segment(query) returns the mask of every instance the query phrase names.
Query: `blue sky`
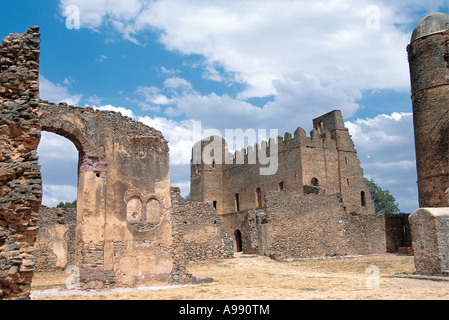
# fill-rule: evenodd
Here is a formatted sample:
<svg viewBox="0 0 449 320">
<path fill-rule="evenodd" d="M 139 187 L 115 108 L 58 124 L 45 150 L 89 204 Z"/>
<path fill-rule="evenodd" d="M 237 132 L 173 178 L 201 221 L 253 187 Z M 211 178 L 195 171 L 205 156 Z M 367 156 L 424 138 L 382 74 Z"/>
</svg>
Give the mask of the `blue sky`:
<svg viewBox="0 0 449 320">
<path fill-rule="evenodd" d="M 189 192 L 189 141 L 180 141 L 179 136 L 189 136 L 193 120 L 201 122 L 202 129 L 278 129 L 280 134 L 302 127 L 308 132 L 312 129 L 312 119 L 335 109 L 340 109 L 356 145 L 365 175 L 393 193 L 404 212 L 412 212 L 418 207 L 409 74 L 406 49 L 414 27 L 426 14 L 437 11 L 449 13 L 447 0 L 433 1 L 340 0 L 334 1 L 272 0 L 158 0 L 44 0 L 17 0 L 4 2 L 0 14 L 0 37 L 26 31 L 30 26 L 39 25 L 41 32 L 40 89 L 41 99 L 119 111 L 160 130 L 169 141 L 172 154 L 171 176 L 172 185 L 181 187 L 184 196 Z M 73 144 L 52 134 L 44 134 L 39 149 L 44 185 L 44 204 L 53 205 L 60 201 L 73 201 L 76 197 L 76 171 L 78 156 Z"/>
</svg>

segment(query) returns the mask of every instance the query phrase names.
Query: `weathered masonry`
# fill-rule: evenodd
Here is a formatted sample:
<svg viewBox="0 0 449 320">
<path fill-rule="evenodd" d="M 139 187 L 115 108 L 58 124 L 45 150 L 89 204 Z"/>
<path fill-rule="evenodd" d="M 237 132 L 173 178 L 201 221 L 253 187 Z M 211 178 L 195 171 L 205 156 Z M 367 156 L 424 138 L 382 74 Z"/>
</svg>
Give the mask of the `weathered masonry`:
<svg viewBox="0 0 449 320">
<path fill-rule="evenodd" d="M 288 133 L 275 139 L 237 151 L 233 154 L 229 153 L 227 143 L 223 138 L 214 136 L 197 143 L 193 148 L 193 157 L 191 163 L 191 200 L 214 203 L 219 214 L 231 213 L 255 208 L 263 206 L 263 192 L 276 190 L 284 191 L 293 196 L 315 193 L 339 194 L 348 212 L 373 213 L 374 207 L 353 142 L 348 131 L 344 126 L 343 119 L 340 111 L 336 110 L 313 120 L 314 127 L 309 138 L 303 128 L 298 128 L 293 135 Z M 274 174 L 260 175 L 260 169 L 264 167 L 264 159 L 271 154 L 275 154 L 278 163 L 277 170 Z M 195 161 L 195 156 L 201 154 L 201 161 Z"/>
<path fill-rule="evenodd" d="M 383 216 L 376 215 L 373 202 L 353 143 L 348 131 L 344 126 L 343 119 L 340 111 L 336 110 L 313 120 L 314 127 L 309 138 L 303 129 L 298 128 L 293 136 L 289 133 L 277 138 L 231 154 L 224 139 L 216 136 L 205 139 L 197 143 L 193 148 L 191 166 L 191 200 L 207 202 L 215 207 L 222 218 L 226 230 L 234 239 L 234 247 L 236 251 L 261 254 L 280 259 L 295 257 L 311 257 L 379 253 L 385 252 L 385 221 Z M 260 175 L 260 168 L 264 166 L 263 159 L 271 155 L 278 161 L 277 171 L 268 175 Z"/>
<path fill-rule="evenodd" d="M 418 180 L 419 203 L 420 207 L 447 207 L 448 205 L 445 193 L 449 186 L 449 33 L 448 29 L 449 15 L 440 13 L 433 13 L 422 19 L 415 29 L 410 44 L 407 49 L 409 57 L 412 93 Z"/>
<path fill-rule="evenodd" d="M 449 15 L 441 13 L 432 13 L 423 18 L 416 27 L 411 38 L 411 42 L 407 48 L 409 58 L 414 119 L 418 182 L 419 202 L 420 208 L 409 217 L 415 258 L 415 266 L 418 274 L 433 275 L 449 275 L 449 107 Z"/>
<path fill-rule="evenodd" d="M 38 27 L 33 27 L 23 34 L 12 34 L 4 39 L 0 47 L 0 266 L 0 298 L 27 298 L 35 266 L 34 245 L 38 231 L 38 224 L 42 193 L 42 184 L 37 152 L 41 131 L 54 132 L 72 141 L 79 151 L 78 186 L 74 263 L 79 268 L 82 282 L 97 287 L 113 284 L 124 286 L 132 286 L 165 283 L 187 283 L 191 276 L 184 267 L 186 261 L 184 251 L 176 249 L 176 245 L 184 240 L 181 234 L 174 237 L 171 207 L 168 143 L 159 131 L 113 112 L 102 112 L 89 108 L 81 108 L 39 100 L 38 82 L 40 37 Z"/>
</svg>

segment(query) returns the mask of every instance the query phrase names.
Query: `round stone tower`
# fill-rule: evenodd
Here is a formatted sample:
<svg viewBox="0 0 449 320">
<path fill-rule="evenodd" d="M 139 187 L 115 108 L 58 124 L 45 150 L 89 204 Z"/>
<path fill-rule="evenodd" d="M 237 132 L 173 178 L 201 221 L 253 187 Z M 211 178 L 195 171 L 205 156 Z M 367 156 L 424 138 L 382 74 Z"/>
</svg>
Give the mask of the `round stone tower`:
<svg viewBox="0 0 449 320">
<path fill-rule="evenodd" d="M 449 186 L 449 57 L 449 15 L 441 13 L 433 13 L 420 20 L 413 33 L 410 44 L 407 49 L 409 58 L 412 91 L 415 137 L 419 200 L 420 207 L 447 207 L 445 192 Z"/>
</svg>

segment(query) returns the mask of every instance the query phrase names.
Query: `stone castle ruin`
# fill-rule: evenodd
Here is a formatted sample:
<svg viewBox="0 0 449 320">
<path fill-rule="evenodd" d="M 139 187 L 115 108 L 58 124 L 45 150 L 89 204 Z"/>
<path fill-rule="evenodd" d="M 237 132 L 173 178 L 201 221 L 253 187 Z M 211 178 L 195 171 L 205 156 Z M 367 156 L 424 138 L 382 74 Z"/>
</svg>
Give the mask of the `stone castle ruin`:
<svg viewBox="0 0 449 320">
<path fill-rule="evenodd" d="M 232 154 L 228 150 L 228 144 L 224 139 L 214 136 L 197 143 L 193 148 L 191 164 L 191 200 L 210 203 L 216 208 L 228 233 L 234 237 L 234 244 L 238 251 L 260 254 L 278 258 L 301 257 L 311 257 L 366 254 L 384 252 L 386 243 L 384 217 L 375 214 L 374 204 L 351 138 L 348 131 L 344 126 L 343 118 L 340 111 L 333 111 L 314 120 L 314 127 L 309 138 L 302 128 L 298 128 L 293 136 L 289 133 L 261 144 L 257 144 Z M 278 163 L 277 171 L 273 174 L 263 175 L 259 173 L 267 161 L 260 161 L 272 155 Z"/>
<path fill-rule="evenodd" d="M 191 168 L 191 202 L 181 197 L 179 188 L 171 187 L 168 143 L 159 131 L 114 112 L 57 104 L 39 99 L 39 82 L 40 28 L 32 27 L 23 34 L 12 34 L 3 40 L 0 51 L 0 299 L 28 299 L 34 271 L 61 271 L 72 265 L 78 271 L 81 288 L 200 283 L 187 269 L 188 261 L 233 258 L 235 251 L 263 255 L 281 260 L 294 258 L 354 255 L 395 252 L 401 247 L 413 247 L 418 272 L 424 274 L 446 274 L 448 269 L 448 220 L 448 144 L 449 54 L 448 15 L 437 14 L 426 18 L 418 25 L 409 48 L 417 149 L 418 182 L 421 208 L 411 215 L 377 215 L 350 135 L 344 124 L 340 111 L 336 110 L 313 120 L 313 130 L 308 137 L 302 128 L 230 154 L 226 140 L 216 136 L 200 141 L 193 146 Z M 74 143 L 79 153 L 77 210 L 71 212 L 41 206 L 42 183 L 37 151 L 42 131 L 49 131 L 65 137 Z M 267 164 L 276 168 L 265 175 Z"/>
</svg>

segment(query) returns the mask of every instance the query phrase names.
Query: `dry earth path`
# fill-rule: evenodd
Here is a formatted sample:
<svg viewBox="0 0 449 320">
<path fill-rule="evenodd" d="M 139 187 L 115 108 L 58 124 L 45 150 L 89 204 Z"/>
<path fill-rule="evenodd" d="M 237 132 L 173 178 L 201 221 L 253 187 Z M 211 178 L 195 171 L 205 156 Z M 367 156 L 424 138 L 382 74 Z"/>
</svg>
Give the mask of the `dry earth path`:
<svg viewBox="0 0 449 320">
<path fill-rule="evenodd" d="M 191 286 L 127 289 L 111 289 L 96 291 L 68 291 L 64 289 L 67 273 L 36 273 L 32 286 L 32 299 L 97 300 L 245 300 L 426 300 L 430 299 L 449 300 L 449 281 L 422 280 L 397 277 L 403 275 L 412 275 L 415 270 L 412 257 L 390 254 L 356 257 L 317 259 L 298 259 L 287 262 L 281 262 L 265 257 L 246 255 L 236 255 L 234 259 L 193 263 L 188 266 L 189 271 L 198 278 L 214 278 L 213 283 Z"/>
</svg>

